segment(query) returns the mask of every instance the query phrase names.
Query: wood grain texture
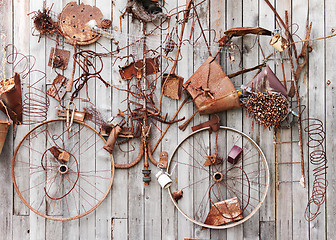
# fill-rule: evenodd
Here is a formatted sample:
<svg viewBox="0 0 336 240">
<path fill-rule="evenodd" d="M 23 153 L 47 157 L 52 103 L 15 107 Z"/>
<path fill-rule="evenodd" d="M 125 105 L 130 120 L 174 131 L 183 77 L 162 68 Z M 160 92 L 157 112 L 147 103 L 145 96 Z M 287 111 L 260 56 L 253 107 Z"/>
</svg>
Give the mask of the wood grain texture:
<svg viewBox="0 0 336 240">
<path fill-rule="evenodd" d="M 321 209 L 321 213 L 316 220 L 309 224 L 304 219 L 304 212 L 311 189 L 313 178 L 312 166 L 308 162 L 309 151 L 305 145 L 306 188 L 302 188 L 298 183 L 283 183 L 278 190 L 275 183 L 273 131 L 261 128 L 246 117 L 242 109 L 219 113 L 222 124 L 242 130 L 258 142 L 265 154 L 270 168 L 271 182 L 267 197 L 259 212 L 244 224 L 228 230 L 203 230 L 189 221 L 175 209 L 166 190 L 162 190 L 155 179 L 157 168 L 150 163 L 152 180 L 149 186 L 144 186 L 142 179 L 143 160 L 132 169 L 117 169 L 111 192 L 102 204 L 96 211 L 80 219 L 67 222 L 56 222 L 47 220 L 31 212 L 21 201 L 13 189 L 10 178 L 10 164 L 15 147 L 30 127 L 26 126 L 18 126 L 15 139 L 11 128 L 6 141 L 4 150 L 0 157 L 0 217 L 0 239 L 12 240 L 21 239 L 65 239 L 166 240 L 178 240 L 186 238 L 226 240 L 237 239 L 318 239 L 334 239 L 336 234 L 334 227 L 336 209 L 335 192 L 336 176 L 335 178 L 336 164 L 334 160 L 335 145 L 335 85 L 334 60 L 336 45 L 335 38 L 311 43 L 313 50 L 310 55 L 309 64 L 303 72 L 299 81 L 299 88 L 302 104 L 307 106 L 304 117 L 316 117 L 324 121 L 327 132 L 326 147 L 329 168 L 327 178 L 329 182 L 326 202 Z M 4 19 L 0 24 L 0 33 L 5 32 L 7 42 L 14 43 L 20 52 L 37 56 L 36 68 L 47 72 L 47 81 L 38 84 L 38 88 L 46 90 L 56 75 L 47 65 L 50 49 L 55 46 L 55 42 L 42 37 L 39 43 L 38 38 L 31 35 L 32 20 L 27 13 L 40 9 L 44 0 L 8 0 L 5 5 L 0 0 L 0 16 Z M 273 13 L 263 0 L 206 0 L 198 12 L 203 27 L 217 30 L 206 32 L 206 37 L 212 45 L 222 36 L 224 31 L 232 27 L 247 26 L 258 26 L 273 30 L 278 27 Z M 311 37 L 318 37 L 335 33 L 335 4 L 333 0 L 289 0 L 281 1 L 271 0 L 280 15 L 284 17 L 284 10 L 289 10 L 293 32 L 299 24 L 298 35 L 304 38 L 306 19 L 313 22 Z M 90 79 L 89 84 L 89 95 L 106 119 L 127 108 L 126 93 L 110 88 L 106 88 L 99 80 Z M 217 58 L 227 75 L 238 70 L 239 61 L 244 68 L 251 67 L 261 62 L 263 58 L 254 36 L 246 36 L 242 38 L 236 38 L 232 41 L 242 50 L 242 58 L 237 54 L 232 68 L 224 53 Z M 209 56 L 202 38 L 195 47 L 184 43 L 181 51 L 183 58 L 178 64 L 176 73 L 186 81 Z M 177 128 L 181 123 L 172 126 L 154 154 L 156 161 L 161 150 L 170 154 L 179 142 L 191 132 L 190 126 L 208 120 L 209 116 L 196 116 L 184 133 Z M 113 27 L 120 28 L 119 16 L 125 9 L 126 1 L 90 0 L 78 0 L 75 2 L 95 5 L 101 9 L 105 18 L 112 19 Z M 126 87 L 127 81 L 121 80 L 118 67 L 124 65 L 125 61 L 109 57 L 104 59 L 104 69 L 101 76 L 119 87 Z M 119 42 L 124 46 L 130 40 L 127 35 L 142 35 L 142 26 L 129 15 L 122 22 L 124 36 Z M 279 145 L 279 159 L 286 162 L 299 160 L 299 146 L 294 143 Z M 138 153 L 139 143 L 135 142 L 125 148 L 130 151 L 134 146 L 136 150 L 126 154 L 117 149 L 113 155 L 117 163 L 133 161 Z M 280 180 L 297 180 L 301 177 L 299 165 L 279 167 Z M 171 118 L 181 103 L 164 97 L 162 110 Z M 179 186 L 198 177 L 198 172 L 191 169 L 187 172 L 177 169 Z M 280 130 L 279 139 L 283 141 L 298 140 L 297 126 L 290 129 Z M 46 0 L 47 7 L 54 3 L 53 12 L 60 12 L 65 5 L 74 0 Z M 255 72 L 231 79 L 236 87 L 251 80 Z M 177 118 L 188 117 L 196 110 L 191 102 L 183 108 Z M 259 38 L 266 55 L 273 52 L 268 36 Z M 184 4 L 186 0 L 166 0 L 165 7 L 169 10 Z M 276 74 L 283 81 L 281 66 L 278 59 L 269 63 Z M 59 105 L 51 98 L 51 103 L 47 119 L 55 118 L 55 108 Z M 115 45 L 108 39 L 101 38 L 98 42 L 108 49 L 116 49 Z M 138 44 L 137 45 L 127 50 L 123 50 L 120 54 L 142 54 Z M 82 48 L 101 52 L 105 50 L 97 43 Z M 98 155 L 86 168 L 101 168 Z M 187 207 L 195 209 L 198 195 L 183 196 L 196 203 Z M 68 69 L 60 72 L 66 76 L 71 76 L 72 58 L 70 58 Z M 201 33 L 196 21 L 192 41 Z M 189 38 L 192 21 L 186 25 L 185 38 Z M 160 34 L 150 38 L 159 44 L 164 38 Z M 153 139 L 157 139 L 161 133 L 153 128 L 152 133 Z M 28 79 L 22 83 L 23 94 L 27 92 Z M 44 194 L 37 192 L 29 197 L 37 199 Z M 62 48 L 73 52 L 73 48 L 66 43 Z M 286 70 L 286 79 L 291 79 L 291 72 Z M 170 64 L 163 60 L 161 69 L 166 69 L 165 65 Z M 33 185 L 36 179 L 31 179 L 26 185 Z M 22 171 L 22 179 L 30 173 Z M 11 76 L 12 72 L 8 67 L 6 74 Z M 85 106 L 76 100 L 79 108 Z M 81 73 L 77 67 L 75 77 Z M 42 141 L 41 148 L 48 144 Z M 153 24 L 148 24 L 147 29 L 151 28 Z M 80 96 L 85 97 L 85 90 Z M 188 158 L 187 154 L 179 157 Z M 167 125 L 160 124 L 161 129 Z M 196 190 L 204 191 L 203 187 Z M 175 51 L 168 56 L 174 56 Z M 31 154 L 27 151 L 21 154 Z M 298 50 L 302 49 L 299 43 Z"/>
</svg>

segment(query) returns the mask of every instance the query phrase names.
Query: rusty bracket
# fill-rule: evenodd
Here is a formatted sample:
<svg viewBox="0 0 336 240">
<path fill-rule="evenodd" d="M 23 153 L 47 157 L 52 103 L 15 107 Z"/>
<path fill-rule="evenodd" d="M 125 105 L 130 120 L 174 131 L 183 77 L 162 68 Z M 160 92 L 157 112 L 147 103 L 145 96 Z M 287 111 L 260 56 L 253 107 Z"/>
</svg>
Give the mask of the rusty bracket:
<svg viewBox="0 0 336 240">
<path fill-rule="evenodd" d="M 61 101 L 66 93 L 66 89 L 68 81 L 68 79 L 63 76 L 64 75 L 58 74 L 54 80 L 51 86 L 47 91 L 47 94 L 52 97 L 59 101 Z"/>
<path fill-rule="evenodd" d="M 192 131 L 195 131 L 205 127 L 210 127 L 209 130 L 211 134 L 213 130 L 214 131 L 218 131 L 220 127 L 220 119 L 218 115 L 216 113 L 211 119 L 211 120 L 205 122 L 198 125 L 192 127 Z"/>
<path fill-rule="evenodd" d="M 158 167 L 162 169 L 163 167 L 164 169 L 167 168 L 168 162 L 168 153 L 166 152 L 161 152 L 160 155 L 159 164 L 158 162 Z"/>
<path fill-rule="evenodd" d="M 74 120 L 82 122 L 84 122 L 84 121 L 86 114 L 85 112 L 79 111 L 75 111 L 74 118 Z M 67 117 L 67 112 L 66 110 L 62 110 L 58 109 L 57 112 L 57 116 L 60 117 Z M 70 109 L 70 115 L 72 115 L 72 111 L 74 110 Z"/>
<path fill-rule="evenodd" d="M 48 65 L 49 67 L 58 68 L 64 70 L 66 69 L 68 64 L 70 55 L 70 51 L 56 48 L 56 51 L 55 48 L 51 48 Z"/>
</svg>

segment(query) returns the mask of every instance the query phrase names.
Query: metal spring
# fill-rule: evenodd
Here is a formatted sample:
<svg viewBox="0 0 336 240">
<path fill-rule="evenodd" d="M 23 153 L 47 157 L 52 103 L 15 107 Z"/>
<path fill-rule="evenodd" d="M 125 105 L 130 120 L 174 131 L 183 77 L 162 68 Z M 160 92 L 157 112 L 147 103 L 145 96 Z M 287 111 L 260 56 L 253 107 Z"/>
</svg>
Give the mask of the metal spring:
<svg viewBox="0 0 336 240">
<path fill-rule="evenodd" d="M 22 102 L 23 106 L 23 114 L 24 118 L 22 124 L 29 125 L 41 123 L 47 120 L 47 114 L 50 103 L 49 99 L 45 92 L 38 87 L 37 84 L 42 81 L 46 81 L 46 73 L 40 70 L 33 69 L 37 58 L 31 55 L 25 55 L 17 51 L 17 49 L 14 44 L 9 44 L 4 48 L 7 54 L 6 59 L 8 64 L 12 65 L 13 72 L 17 72 L 20 76 L 21 80 L 21 84 L 28 84 L 27 88 L 28 92 L 24 93 Z M 33 79 L 38 79 L 34 82 Z"/>
<path fill-rule="evenodd" d="M 306 221 L 313 221 L 321 212 L 320 210 L 321 206 L 325 201 L 325 196 L 328 183 L 326 179 L 327 160 L 326 155 L 323 144 L 325 139 L 325 132 L 323 124 L 321 120 L 314 118 L 309 118 L 301 121 L 307 122 L 307 127 L 304 128 L 304 130 L 308 135 L 308 139 L 307 146 L 311 151 L 309 156 L 310 162 L 315 168 L 313 170 L 313 175 L 314 179 L 313 183 L 312 192 L 305 211 L 305 217 Z"/>
</svg>

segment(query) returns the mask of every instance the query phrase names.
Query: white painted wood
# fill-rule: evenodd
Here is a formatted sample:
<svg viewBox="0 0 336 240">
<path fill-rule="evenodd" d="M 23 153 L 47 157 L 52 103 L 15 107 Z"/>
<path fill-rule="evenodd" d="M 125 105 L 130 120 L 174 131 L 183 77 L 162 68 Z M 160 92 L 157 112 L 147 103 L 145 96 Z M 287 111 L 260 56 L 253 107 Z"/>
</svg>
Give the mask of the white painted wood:
<svg viewBox="0 0 336 240">
<path fill-rule="evenodd" d="M 247 36 L 249 35 L 243 37 L 243 54 L 242 58 L 243 67 L 247 68 L 258 65 L 260 56 L 258 55 L 259 49 L 257 45 L 256 38 L 255 36 Z M 250 1 L 243 1 L 242 8 L 244 9 L 242 19 L 242 26 L 247 27 L 251 27 L 259 26 L 259 10 L 256 6 L 258 5 L 258 0 L 252 0 Z M 254 214 L 252 218 L 243 225 L 243 231 L 244 239 L 259 239 L 259 232 L 260 228 L 259 224 L 259 216 L 260 212 L 259 211 Z M 260 138 L 260 129 L 257 125 L 253 125 L 252 119 L 248 118 L 244 118 L 244 120 L 242 115 L 240 119 L 243 119 L 243 131 L 253 138 L 254 140 L 258 142 Z M 247 84 L 253 77 L 257 73 L 255 71 L 242 75 L 242 84 Z M 253 164 L 245 167 L 246 172 L 254 172 L 259 170 L 260 164 Z M 259 185 L 256 183 L 252 183 L 252 188 L 258 189 L 264 185 Z M 259 160 L 259 156 L 251 157 L 253 158 L 248 161 L 255 162 Z M 258 39 L 266 41 L 270 38 L 269 37 L 262 36 Z M 256 192 L 251 196 L 256 199 L 261 199 Z M 248 188 L 244 185 L 244 192 L 247 193 Z"/>
<path fill-rule="evenodd" d="M 0 233 L 1 231 L 0 239 L 12 239 L 12 229 L 13 207 L 12 209 L 13 189 L 9 186 L 11 186 L 11 176 L 10 172 L 11 166 L 11 161 L 13 154 L 13 127 L 10 128 L 7 134 L 6 141 L 4 147 L 0 156 L 0 180 L 3 184 L 0 185 L 0 193 L 2 197 L 0 199 L 0 216 L 2 216 L 2 220 L 0 223 Z M 1 43 L 1 48 L 3 48 L 6 44 L 11 43 L 12 39 L 13 20 L 12 15 L 8 16 L 7 12 L 12 12 L 12 1 L 2 2 L 2 4 L 0 7 L 0 15 L 3 21 L 0 25 L 0 35 L 4 38 Z M 6 77 L 11 77 L 13 74 L 11 69 L 6 68 L 4 73 L 1 74 L 1 76 Z M 6 58 L 1 53 L 0 61 L 3 62 Z M 7 119 L 4 114 L 1 114 L 1 119 Z"/>
<path fill-rule="evenodd" d="M 221 0 L 217 1 L 211 1 L 210 4 L 210 27 L 216 31 L 216 33 L 211 32 L 210 33 L 210 40 L 212 45 L 216 45 L 217 44 L 213 41 L 218 41 L 223 35 L 225 30 L 227 30 L 227 20 L 226 22 L 227 10 L 226 1 L 224 0 Z M 227 239 L 227 231 L 226 229 L 224 230 L 211 230 L 211 239 L 216 239 L 220 240 L 223 239 Z M 227 68 L 226 67 L 225 61 L 222 60 L 226 57 L 225 53 L 219 55 L 218 59 L 225 72 Z M 221 125 L 226 125 L 226 112 L 224 112 L 219 114 L 221 121 Z M 225 139 L 224 138 L 222 146 L 226 146 Z M 224 152 L 226 152 L 226 149 L 223 149 Z M 214 54 L 215 54 L 213 50 L 212 52 Z M 212 36 L 215 35 L 216 34 L 216 36 Z M 227 193 L 222 193 L 225 194 Z"/>
<path fill-rule="evenodd" d="M 304 188 L 299 184 L 292 184 L 293 194 L 293 239 L 301 238 L 305 239 L 309 239 L 309 223 L 306 222 L 303 217 L 306 209 L 302 206 L 303 199 L 305 205 L 308 200 L 308 191 L 310 188 L 308 185 L 308 171 L 309 161 L 307 147 L 306 143 L 307 141 L 307 135 L 303 134 L 304 159 L 305 165 L 304 163 L 305 173 L 306 187 Z M 308 16 L 308 1 L 301 1 L 294 0 L 292 3 L 292 23 L 296 23 L 303 27 L 301 27 L 298 30 L 297 34 L 300 36 L 305 36 L 306 32 L 306 28 L 305 27 Z M 299 80 L 299 92 L 301 104 L 306 104 L 308 99 L 307 72 L 307 68 L 305 68 L 301 75 L 301 77 Z M 293 161 L 300 161 L 300 148 L 299 144 L 294 143 L 292 146 Z M 296 163 L 293 167 L 292 175 L 293 180 L 297 180 L 301 178 L 301 165 Z M 294 125 L 292 132 L 292 139 L 296 140 L 299 139 L 298 127 Z M 302 119 L 308 118 L 308 112 L 306 109 L 303 113 Z M 301 51 L 302 46 L 298 45 L 298 51 Z"/>
<path fill-rule="evenodd" d="M 228 29 L 243 25 L 243 1 L 227 1 L 227 29 Z M 235 109 L 227 112 L 227 126 L 235 128 L 239 130 L 243 130 L 242 113 L 243 115 L 242 109 Z M 229 55 L 227 55 L 226 64 L 226 74 L 230 74 L 240 70 L 239 64 L 241 60 L 240 50 L 236 49 L 236 54 L 233 55 L 235 59 L 233 63 Z M 227 239 L 243 239 L 243 225 L 239 225 L 236 227 L 227 229 Z M 241 75 L 231 80 L 234 86 L 237 88 L 242 84 L 242 75 Z M 236 44 L 238 49 L 242 49 L 243 39 L 240 37 L 232 39 L 235 45 Z M 227 143 L 227 151 L 229 152 L 233 145 L 231 135 L 232 134 L 228 134 Z M 244 192 L 244 188 L 242 185 L 238 187 L 241 188 L 241 192 Z M 236 136 L 234 133 L 232 136 Z"/>
<path fill-rule="evenodd" d="M 325 125 L 325 91 L 326 83 L 325 60 L 325 41 L 316 41 L 311 44 L 313 49 L 309 57 L 309 77 L 308 81 L 309 97 L 308 103 L 309 107 L 309 117 L 319 118 Z M 324 36 L 325 32 L 324 23 L 325 25 L 325 4 L 315 0 L 309 0 L 309 20 L 314 23 L 311 34 L 311 38 L 315 38 L 317 36 Z M 321 214 L 316 219 L 316 220 L 310 223 L 310 238 L 318 240 L 326 238 L 326 230 L 325 213 L 326 207 L 324 204 L 321 208 Z M 311 196 L 311 191 L 314 179 L 313 174 L 313 170 L 315 167 L 310 164 L 309 169 L 309 193 Z M 316 107 L 321 106 L 323 107 Z"/>
<path fill-rule="evenodd" d="M 275 221 L 276 217 L 275 215 L 276 207 L 276 203 L 275 196 L 276 192 L 275 177 L 275 165 L 274 145 L 269 144 L 273 142 L 273 131 L 266 130 L 260 127 L 260 146 L 264 153 L 266 157 L 269 166 L 270 172 L 270 184 L 269 188 L 268 193 L 264 202 L 260 209 L 260 221 Z M 259 0 L 259 26 L 268 29 L 272 31 L 275 26 L 275 17 L 273 13 L 268 6 L 263 0 Z M 265 56 L 273 52 L 273 48 L 269 44 L 269 39 L 260 37 L 260 43 L 263 49 Z M 273 228 L 271 231 L 269 228 L 275 227 L 276 223 L 272 224 L 264 224 L 260 226 L 260 233 L 265 232 L 274 231 L 277 229 Z M 263 56 L 261 51 L 259 51 L 259 63 L 263 62 Z M 269 64 L 272 69 L 274 69 L 274 63 L 272 62 Z M 272 5 L 276 1 L 270 1 Z M 268 229 L 262 229 L 263 227 L 267 227 Z"/>
<path fill-rule="evenodd" d="M 125 240 L 129 239 L 128 236 L 128 220 L 126 219 L 117 219 L 117 218 L 112 220 L 112 240 Z"/>
<path fill-rule="evenodd" d="M 192 68 L 193 60 L 193 56 L 192 52 L 193 48 L 188 44 L 186 45 L 182 45 L 181 50 L 182 60 L 178 62 L 176 74 L 180 76 L 184 77 L 185 81 L 193 74 Z M 177 239 L 184 239 L 184 237 L 194 237 L 194 226 L 183 216 L 178 212 L 177 219 L 178 228 L 177 231 Z M 192 171 L 192 167 L 182 167 L 184 168 L 177 167 L 178 175 L 177 181 L 179 188 L 185 186 L 187 182 L 194 182 Z M 193 104 L 188 104 L 183 107 L 178 116 L 178 118 L 186 117 L 186 119 L 193 114 Z M 178 129 L 178 142 L 185 138 L 190 132 L 190 126 L 183 132 Z M 192 23 L 190 21 L 186 24 L 184 36 L 185 38 L 189 35 Z M 186 154 L 181 154 L 180 158 L 189 159 L 185 161 L 192 164 L 193 159 L 192 159 Z M 189 200 L 185 202 L 192 202 L 193 197 L 192 195 L 184 194 L 183 198 L 187 198 Z M 187 2 L 183 0 L 177 0 L 177 6 L 182 6 Z M 193 211 L 193 206 L 189 205 L 184 208 L 189 210 L 189 213 Z M 183 15 L 179 13 L 178 19 L 183 19 Z M 185 7 L 180 7 L 178 11 L 185 9 Z M 178 29 L 179 35 L 180 33 L 181 25 Z M 183 229 L 183 231 L 180 230 Z"/>
<path fill-rule="evenodd" d="M 325 55 L 326 61 L 326 76 L 325 80 L 327 81 L 326 90 L 326 100 L 325 109 L 326 113 L 325 130 L 327 131 L 326 140 L 326 156 L 328 161 L 327 178 L 329 184 L 327 191 L 327 204 L 326 221 L 327 225 L 326 238 L 331 239 L 335 238 L 335 229 L 331 226 L 335 226 L 336 222 L 335 221 L 336 203 L 334 198 L 336 190 L 336 180 L 334 172 L 335 172 L 335 156 L 334 154 L 336 150 L 335 148 L 336 146 L 335 138 L 332 136 L 336 128 L 334 118 L 335 120 L 335 97 L 333 97 L 335 92 L 335 72 L 329 70 L 333 68 L 332 66 L 333 58 L 336 44 L 335 39 L 331 39 L 325 42 L 326 51 Z M 326 1 L 325 10 L 326 21 L 325 26 L 325 34 L 328 35 L 332 33 L 335 28 L 335 8 L 331 7 L 333 1 Z M 328 80 L 330 80 L 330 84 L 328 86 Z"/>
<path fill-rule="evenodd" d="M 309 166 L 310 180 L 305 190 L 297 183 L 282 185 L 277 193 L 274 180 L 274 159 L 273 132 L 261 129 L 256 125 L 252 127 L 251 122 L 240 109 L 220 114 L 223 124 L 241 129 L 260 142 L 261 147 L 267 157 L 271 172 L 271 183 L 268 195 L 260 211 L 245 224 L 229 230 L 203 230 L 186 220 L 173 206 L 166 191 L 162 191 L 158 185 L 154 176 L 157 169 L 150 163 L 152 171 L 152 181 L 149 186 L 144 186 L 142 180 L 143 159 L 136 167 L 129 170 L 117 169 L 111 194 L 96 211 L 80 220 L 65 222 L 48 221 L 29 211 L 14 192 L 10 182 L 9 172 L 5 170 L 10 164 L 10 160 L 15 147 L 28 130 L 28 126 L 19 126 L 15 140 L 10 131 L 6 144 L 6 148 L 0 158 L 0 175 L 1 185 L 0 213 L 2 220 L 0 224 L 1 239 L 156 239 L 183 239 L 187 237 L 219 239 L 308 239 L 332 239 L 334 235 L 334 177 L 332 173 L 335 166 L 333 159 L 334 145 L 334 111 L 333 50 L 335 46 L 335 39 L 330 39 L 325 41 L 314 42 L 310 60 L 308 80 L 303 75 L 299 81 L 302 102 L 308 106 L 309 117 L 317 117 L 325 121 L 328 133 L 326 142 L 329 165 L 327 202 L 323 206 L 321 215 L 309 225 L 304 220 L 305 205 L 312 185 L 312 166 Z M 275 26 L 274 15 L 263 0 L 233 1 L 216 0 L 205 2 L 199 12 L 203 26 L 214 28 L 217 32 L 216 40 L 220 38 L 225 30 L 231 27 L 246 26 L 261 26 L 272 30 Z M 55 46 L 53 41 L 42 38 L 38 44 L 37 37 L 31 37 L 32 20 L 26 14 L 42 7 L 43 0 L 16 0 L 7 5 L 6 12 L 14 12 L 6 20 L 12 23 L 8 29 L 12 29 L 13 33 L 8 32 L 9 40 L 14 42 L 20 52 L 26 54 L 30 53 L 38 57 L 36 68 L 45 70 L 51 80 L 56 76 L 47 65 L 50 48 Z M 309 5 L 309 20 L 313 22 L 312 37 L 318 37 L 332 33 L 334 27 L 334 3 L 330 0 L 323 2 L 317 0 L 273 1 L 282 17 L 286 8 L 292 15 L 292 22 L 301 25 L 298 34 L 303 38 Z M 107 88 L 98 80 L 90 80 L 90 98 L 106 116 L 116 115 L 119 109 L 126 109 L 126 102 L 120 102 L 126 98 L 126 94 L 111 88 Z M 177 74 L 183 76 L 186 81 L 207 57 L 206 49 L 192 48 L 186 44 L 182 49 L 183 60 L 179 62 Z M 119 28 L 119 13 L 124 10 L 126 1 L 88 0 L 83 2 L 96 5 L 103 11 L 104 17 L 113 19 L 113 26 Z M 175 124 L 168 132 L 155 154 L 157 161 L 160 150 L 171 152 L 178 142 L 191 132 L 190 127 L 182 133 Z M 120 87 L 126 87 L 127 82 L 121 81 L 117 66 L 127 64 L 120 60 L 112 67 L 113 58 L 104 58 L 105 68 L 102 75 L 105 80 L 110 81 Z M 243 57 L 243 67 L 249 67 L 258 63 L 262 58 L 260 51 L 255 47 L 249 51 L 245 49 Z M 293 143 L 292 147 L 282 144 L 280 157 L 282 161 L 297 161 L 299 147 Z M 142 34 L 141 27 L 137 20 L 132 21 L 131 17 L 127 17 L 122 21 L 123 32 L 138 35 Z M 297 180 L 300 175 L 300 166 L 282 167 L 280 178 Z M 172 116 L 181 102 L 170 100 L 164 97 L 163 112 L 168 112 L 168 119 Z M 126 154 L 116 150 L 115 161 L 134 161 L 137 151 Z M 297 128 L 290 130 L 283 130 L 280 140 L 298 139 Z M 56 1 L 48 0 L 47 7 L 54 3 L 53 11 L 58 12 L 71 0 Z M 190 117 L 195 108 L 190 104 L 183 108 L 178 117 Z M 235 85 L 248 82 L 252 78 L 253 72 L 233 80 Z M 185 4 L 185 0 L 166 1 L 167 10 Z M 234 39 L 234 43 L 244 43 L 247 47 L 253 45 L 254 37 Z M 54 118 L 57 104 L 52 98 L 48 115 L 48 119 Z M 266 54 L 273 51 L 268 44 L 268 37 L 260 38 Z M 178 176 L 181 183 L 193 175 L 180 170 Z M 98 41 L 109 49 L 116 47 L 106 38 Z M 207 120 L 208 116 L 197 116 L 191 125 Z M 85 48 L 103 52 L 101 45 L 94 44 Z M 272 69 L 276 69 L 277 75 L 282 79 L 281 67 L 275 66 L 270 61 Z M 232 69 L 225 61 L 223 67 L 228 74 L 239 68 Z M 68 69 L 63 72 L 66 76 L 71 76 L 72 60 L 70 60 Z M 89 167 L 99 168 L 98 155 Z M 305 152 L 305 166 L 308 173 L 308 152 Z M 185 37 L 189 37 L 191 22 L 187 25 Z M 200 33 L 196 22 L 194 36 Z M 153 130 L 153 139 L 157 139 L 159 133 Z M 27 91 L 27 82 L 23 82 L 23 92 Z M 35 193 L 31 198 L 39 198 L 42 193 Z M 72 47 L 66 44 L 64 48 L 73 52 Z M 119 40 L 124 46 L 127 38 Z M 38 86 L 46 90 L 45 83 Z M 2 5 L 0 15 L 5 14 Z M 214 33 L 206 33 L 212 39 Z M 23 179 L 28 172 L 22 172 Z M 161 36 L 154 36 L 155 39 L 159 40 Z M 79 76 L 78 67 L 75 76 Z M 183 196 L 191 199 L 195 196 Z M 126 55 L 126 50 L 119 55 Z M 327 80 L 331 81 L 330 85 L 326 84 Z M 291 75 L 286 73 L 287 80 Z M 127 148 L 132 149 L 130 143 Z"/>
</svg>

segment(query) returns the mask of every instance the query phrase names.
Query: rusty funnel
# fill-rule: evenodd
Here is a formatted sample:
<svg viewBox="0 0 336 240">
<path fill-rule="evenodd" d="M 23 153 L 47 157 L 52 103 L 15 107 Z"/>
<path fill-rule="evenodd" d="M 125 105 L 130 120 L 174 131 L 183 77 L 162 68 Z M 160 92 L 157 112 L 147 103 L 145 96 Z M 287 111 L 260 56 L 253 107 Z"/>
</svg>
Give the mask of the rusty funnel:
<svg viewBox="0 0 336 240">
<path fill-rule="evenodd" d="M 209 114 L 216 113 L 241 107 L 239 100 L 239 97 L 234 86 L 231 81 L 222 69 L 220 65 L 216 62 L 214 58 L 210 56 L 198 69 L 189 79 L 184 85 L 185 88 L 192 98 L 198 111 L 201 115 L 205 114 Z"/>
<path fill-rule="evenodd" d="M 253 92 L 265 92 L 269 91 L 274 92 L 278 92 L 287 97 L 287 90 L 274 73 L 269 66 L 266 66 L 260 73 L 249 82 L 246 85 L 246 87 L 250 87 Z"/>
<path fill-rule="evenodd" d="M 4 104 L 4 105 L 0 104 L 0 110 L 7 114 L 6 111 L 8 111 L 8 114 L 15 124 L 21 124 L 22 122 L 22 105 L 21 86 L 20 77 L 18 73 L 15 73 L 14 77 L 9 79 L 7 79 L 0 81 L 0 99 Z M 6 108 L 4 107 L 5 104 Z"/>
</svg>

